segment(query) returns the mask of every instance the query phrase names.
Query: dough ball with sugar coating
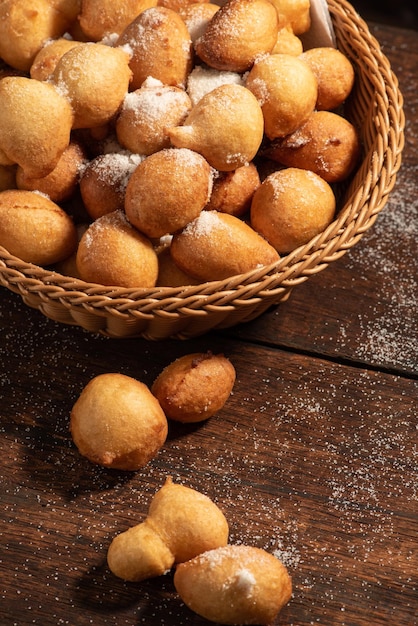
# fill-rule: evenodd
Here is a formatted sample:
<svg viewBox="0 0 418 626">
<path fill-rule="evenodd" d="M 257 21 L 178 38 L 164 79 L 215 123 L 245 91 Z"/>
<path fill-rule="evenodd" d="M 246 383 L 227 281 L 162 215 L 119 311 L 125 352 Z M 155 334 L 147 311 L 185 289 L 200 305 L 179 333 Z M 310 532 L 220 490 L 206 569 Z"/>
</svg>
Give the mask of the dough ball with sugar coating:
<svg viewBox="0 0 418 626">
<path fill-rule="evenodd" d="M 59 93 L 53 85 L 23 77 L 14 76 L 3 78 L 0 82 L 0 154 L 3 153 L 5 162 L 0 158 L 3 165 L 18 164 L 23 168 L 28 176 L 36 178 L 45 176 L 55 168 L 64 151 L 70 143 L 70 136 L 73 117 L 71 107 L 66 98 Z"/>
<path fill-rule="evenodd" d="M 242 545 L 229 545 L 205 552 L 189 561 L 178 565 L 174 577 L 174 585 L 182 600 L 191 610 L 210 621 L 223 624 L 260 625 L 272 624 L 278 614 L 291 597 L 292 591 L 292 582 L 285 566 L 273 555 L 259 548 Z"/>
<path fill-rule="evenodd" d="M 257 168 L 252 162 L 231 172 L 221 172 L 215 177 L 211 196 L 209 202 L 205 208 L 211 210 L 215 210 L 239 217 L 243 216 L 250 208 L 253 195 L 260 184 L 260 177 Z"/>
<path fill-rule="evenodd" d="M 146 465 L 158 452 L 165 442 L 168 429 L 166 418 L 158 402 L 145 384 L 131 377 L 118 373 L 109 373 L 96 376 L 85 386 L 73 407 L 71 412 L 70 427 L 72 438 L 80 453 L 93 463 L 110 468 L 128 471 L 134 471 Z"/>
<path fill-rule="evenodd" d="M 355 77 L 354 69 L 348 58 L 336 48 L 328 47 L 320 47 L 318 48 L 313 48 L 304 52 L 301 57 L 309 66 L 317 78 L 318 86 L 318 94 L 316 106 L 316 110 L 330 110 L 335 109 L 345 101 L 352 89 Z"/>
<path fill-rule="evenodd" d="M 116 120 L 116 132 L 119 143 L 126 149 L 142 155 L 149 155 L 162 149 L 170 147 L 170 141 L 167 131 L 167 127 L 181 125 L 191 110 L 192 104 L 188 95 L 184 90 L 174 86 L 163 85 L 159 80 L 147 79 L 140 89 L 131 92 L 125 96 L 122 108 Z"/>
<path fill-rule="evenodd" d="M 82 279 L 88 282 L 125 287 L 151 287 L 155 286 L 158 274 L 158 262 L 156 253 L 151 243 L 144 235 L 133 228 L 122 211 L 115 211 L 99 218 L 92 223 L 82 237 L 78 247 L 76 260 L 77 268 Z"/>
<path fill-rule="evenodd" d="M 30 77 L 37 80 L 43 81 L 47 81 L 51 78 L 57 64 L 61 57 L 67 52 L 81 43 L 81 42 L 72 39 L 62 38 L 52 40 L 48 40 L 38 52 L 34 59 L 30 69 Z"/>
<path fill-rule="evenodd" d="M 158 5 L 144 11 L 127 26 L 118 39 L 117 45 L 124 47 L 131 52 L 130 67 L 133 73 L 131 88 L 133 90 L 138 89 L 149 76 L 160 81 L 164 84 L 181 87 L 185 86 L 187 78 L 192 66 L 192 43 L 186 25 L 178 13 L 173 10 Z"/>
<path fill-rule="evenodd" d="M 129 54 L 120 48 L 113 48 L 100 43 L 81 43 L 64 54 L 58 62 L 51 78 L 57 87 L 69 99 L 74 112 L 73 128 L 90 128 L 103 125 L 110 121 L 119 110 L 129 86 L 132 75 L 129 66 Z"/>
<path fill-rule="evenodd" d="M 157 0 L 118 0 L 116 3 L 115 0 L 82 0 L 81 5 L 81 10 L 79 14 L 79 20 L 80 26 L 83 32 L 91 41 L 101 41 L 106 35 L 120 34 L 143 10 L 157 5 Z"/>
<path fill-rule="evenodd" d="M 198 153 L 185 148 L 169 148 L 155 153 L 146 158 L 138 167 L 132 175 L 127 187 L 125 201 L 125 212 L 130 222 L 139 230 L 152 239 L 158 238 L 167 234 L 171 234 L 180 229 L 199 215 L 209 199 L 212 187 L 212 170 L 206 160 Z"/>
<path fill-rule="evenodd" d="M 182 270 L 203 282 L 215 280 L 221 280 L 237 274 L 245 273 L 262 266 L 271 264 L 279 260 L 279 256 L 275 249 L 249 226 L 237 217 L 215 211 L 204 211 L 196 219 L 191 222 L 181 231 L 174 234 L 171 246 L 171 253 L 175 262 Z"/>
<path fill-rule="evenodd" d="M 258 232 L 280 253 L 287 253 L 305 243 L 324 230 L 331 222 L 334 217 L 336 205 L 334 194 L 329 184 L 316 174 L 310 171 L 296 168 L 287 168 L 273 173 L 268 176 L 254 194 L 251 207 L 251 225 Z"/>
</svg>

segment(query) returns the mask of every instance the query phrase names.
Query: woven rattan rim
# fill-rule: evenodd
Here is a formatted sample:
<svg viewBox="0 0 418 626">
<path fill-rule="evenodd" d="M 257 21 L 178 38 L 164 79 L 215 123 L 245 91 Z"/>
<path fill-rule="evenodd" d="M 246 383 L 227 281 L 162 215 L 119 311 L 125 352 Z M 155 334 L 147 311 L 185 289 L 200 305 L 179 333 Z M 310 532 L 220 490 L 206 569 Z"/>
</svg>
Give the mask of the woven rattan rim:
<svg viewBox="0 0 418 626">
<path fill-rule="evenodd" d="M 142 289 L 128 289 L 91 284 L 26 263 L 8 253 L 4 248 L 0 247 L 0 283 L 19 293 L 27 300 L 34 294 L 42 302 L 52 302 L 67 309 L 75 309 L 106 316 L 151 318 L 155 315 L 210 313 L 215 310 L 249 306 L 266 298 L 278 302 L 285 293 L 347 252 L 374 223 L 395 183 L 404 144 L 404 125 L 403 102 L 396 78 L 378 43 L 353 7 L 344 0 L 327 0 L 336 36 L 337 46 L 354 64 L 358 78 L 354 92 L 347 106 L 347 117 L 353 121 L 362 120 L 359 126 L 364 148 L 364 160 L 345 193 L 345 200 L 334 222 L 322 233 L 270 266 L 224 280 L 186 287 Z"/>
</svg>

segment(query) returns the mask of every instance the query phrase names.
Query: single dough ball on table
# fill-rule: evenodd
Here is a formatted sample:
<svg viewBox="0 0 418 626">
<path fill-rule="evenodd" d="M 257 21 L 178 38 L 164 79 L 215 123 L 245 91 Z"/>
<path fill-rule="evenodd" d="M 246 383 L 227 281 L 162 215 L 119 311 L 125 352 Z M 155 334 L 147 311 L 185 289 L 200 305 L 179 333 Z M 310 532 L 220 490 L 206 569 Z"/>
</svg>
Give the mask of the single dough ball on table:
<svg viewBox="0 0 418 626">
<path fill-rule="evenodd" d="M 44 81 L 48 81 L 51 77 L 60 58 L 67 52 L 81 43 L 72 39 L 62 38 L 53 40 L 48 40 L 38 52 L 34 59 L 30 69 L 30 77 L 37 80 Z"/>
<path fill-rule="evenodd" d="M 317 110 L 330 110 L 335 109 L 344 102 L 351 92 L 354 83 L 355 75 L 353 66 L 347 57 L 336 48 L 328 47 L 321 47 L 317 48 L 313 48 L 304 52 L 301 57 L 310 67 L 317 79 L 318 85 L 318 93 L 316 107 Z"/>
<path fill-rule="evenodd" d="M 19 166 L 17 170 L 16 178 L 17 188 L 26 190 L 37 191 L 46 194 L 53 201 L 58 203 L 68 200 L 73 194 L 78 185 L 80 172 L 86 161 L 86 154 L 84 149 L 80 142 L 73 140 L 64 151 L 55 168 L 43 178 L 35 178 L 28 176 L 24 169 Z"/>
<path fill-rule="evenodd" d="M 64 151 L 70 143 L 70 136 L 73 119 L 72 109 L 66 98 L 59 93 L 52 85 L 28 78 L 22 77 L 8 77 L 0 80 L 0 152 L 8 162 L 0 160 L 2 165 L 18 164 L 23 168 L 28 176 L 38 178 L 47 175 L 55 168 Z"/>
<path fill-rule="evenodd" d="M 226 518 L 216 504 L 207 496 L 191 488 L 174 483 L 170 477 L 152 499 L 146 519 L 141 523 L 116 536 L 109 546 L 107 559 L 110 570 L 117 576 L 125 580 L 137 582 L 166 573 L 174 564 L 186 561 L 205 551 L 225 546 L 228 540 L 229 528 Z"/>
<path fill-rule="evenodd" d="M 56 66 L 52 76 L 52 80 L 60 91 L 70 100 L 74 113 L 73 128 L 90 128 L 103 125 L 110 121 L 119 110 L 129 86 L 132 75 L 129 66 L 129 56 L 124 50 L 97 43 L 82 43 L 71 49 L 62 56 Z"/>
<path fill-rule="evenodd" d="M 181 229 L 198 216 L 208 201 L 212 187 L 212 170 L 207 161 L 198 153 L 185 148 L 169 148 L 157 152 L 146 158 L 136 169 L 130 179 L 126 190 L 125 203 L 125 210 L 128 220 L 140 231 L 151 238 L 158 238 Z"/>
<path fill-rule="evenodd" d="M 236 376 L 235 369 L 231 362 L 222 354 L 215 355 L 209 352 L 187 354 L 171 363 L 163 370 L 154 382 L 151 388 L 152 393 L 157 397 L 167 417 L 176 421 L 187 423 L 203 421 L 210 418 L 222 409 L 231 394 L 235 381 Z"/>
<path fill-rule="evenodd" d="M 214 14 L 220 9 L 219 5 L 208 2 L 194 2 L 190 4 L 189 3 L 179 9 L 180 16 L 182 17 L 190 34 L 191 39 L 194 44 L 198 38 L 202 36 Z"/>
<path fill-rule="evenodd" d="M 126 188 L 132 174 L 142 160 L 141 156 L 122 152 L 109 152 L 98 156 L 91 160 L 81 172 L 80 185 L 81 197 L 88 214 L 94 220 L 104 215 L 124 208 Z"/>
<path fill-rule="evenodd" d="M 329 184 L 311 171 L 293 168 L 288 168 L 273 173 L 266 178 L 254 195 L 251 208 L 251 224 L 255 230 L 265 237 L 279 253 L 286 253 L 306 243 L 316 235 L 322 232 L 333 220 L 336 206 L 335 197 Z"/>
<path fill-rule="evenodd" d="M 314 110 L 317 98 L 317 80 L 309 66 L 299 58 L 292 55 L 276 54 L 263 58 L 256 62 L 247 77 L 246 86 L 256 97 L 262 109 L 265 126 L 265 133 L 269 139 L 285 136 L 293 132 L 305 122 Z"/>
<path fill-rule="evenodd" d="M 103 39 L 107 35 L 120 34 L 143 10 L 157 5 L 157 0 L 118 0 L 116 3 L 115 0 L 81 0 L 81 10 L 79 14 L 79 21 L 81 29 L 91 41 L 98 41 Z"/>
<path fill-rule="evenodd" d="M 106 467 L 122 470 L 133 471 L 145 466 L 157 453 L 165 443 L 168 427 L 166 418 L 158 402 L 145 384 L 131 377 L 117 373 L 107 373 L 95 377 L 85 386 L 71 410 L 70 429 L 73 440 L 79 452 L 93 463 Z"/>
<path fill-rule="evenodd" d="M 7 190 L 0 193 L 0 245 L 7 249 L 11 254 L 26 262 L 41 265 L 50 265 L 68 257 L 75 250 L 77 243 L 77 236 L 76 229 L 70 217 L 57 205 L 45 196 L 35 192 L 19 190 Z"/>
<path fill-rule="evenodd" d="M 117 46 L 123 46 L 131 52 L 130 67 L 133 73 L 133 77 L 131 85 L 132 90 L 138 89 L 147 78 L 151 76 L 166 85 L 184 87 L 189 73 L 192 67 L 192 43 L 186 25 L 178 13 L 165 7 L 157 6 L 144 11 L 126 27 L 117 41 Z"/>
<path fill-rule="evenodd" d="M 192 108 L 192 104 L 188 95 L 184 90 L 174 86 L 163 85 L 159 80 L 147 79 L 139 89 L 129 93 L 125 96 L 122 108 L 116 120 L 115 128 L 118 141 L 124 148 L 138 154 L 149 155 L 162 149 L 170 147 L 170 141 L 167 131 L 168 127 L 182 124 Z"/>
<path fill-rule="evenodd" d="M 267 0 L 230 0 L 215 13 L 201 37 L 196 40 L 195 49 L 198 56 L 208 65 L 217 69 L 244 72 L 250 69 L 256 59 L 271 52 L 276 42 L 279 25 L 277 12 L 273 5 Z"/>
<path fill-rule="evenodd" d="M 302 126 L 288 136 L 273 142 L 270 147 L 266 148 L 265 153 L 269 158 L 286 166 L 310 170 L 316 173 L 329 183 L 339 182 L 345 179 L 352 173 L 358 162 L 361 148 L 359 137 L 356 128 L 346 119 L 335 113 L 327 111 L 315 111 Z"/>
<path fill-rule="evenodd" d="M 130 224 L 122 211 L 115 211 L 99 218 L 92 223 L 81 239 L 77 253 L 77 268 L 82 279 L 88 282 L 125 287 L 151 287 L 155 286 L 158 274 L 158 261 L 156 253 L 150 241 Z"/>
<path fill-rule="evenodd" d="M 205 210 L 182 230 L 174 235 L 171 245 L 171 254 L 176 264 L 187 273 L 203 282 L 223 279 L 271 264 L 279 260 L 279 256 L 276 250 L 262 237 L 240 219 L 228 214 Z"/>
<path fill-rule="evenodd" d="M 17 69 L 28 72 L 34 59 L 46 40 L 59 38 L 66 32 L 75 16 L 73 10 L 73 2 L 67 2 L 68 9 L 64 10 L 66 3 L 54 2 L 43 0 L 3 0 L 0 4 L 0 57 L 7 63 Z"/>
<path fill-rule="evenodd" d="M 310 0 L 271 0 L 272 4 L 275 6 L 279 16 L 281 26 L 289 26 L 295 35 L 301 35 L 309 30 L 311 25 L 310 10 Z"/>
<path fill-rule="evenodd" d="M 270 625 L 284 606 L 290 600 L 292 593 L 292 582 L 285 566 L 273 555 L 259 548 L 243 545 L 228 545 L 202 554 L 187 562 L 178 565 L 174 577 L 174 585 L 182 600 L 192 611 L 212 622 L 235 625 Z"/>
<path fill-rule="evenodd" d="M 226 84 L 218 87 L 205 95 L 192 109 L 182 126 L 170 128 L 168 131 L 172 144 L 177 147 L 189 148 L 203 155 L 212 167 L 221 171 L 231 171 L 252 161 L 257 153 L 263 138 L 264 123 L 262 110 L 256 98 L 249 90 L 242 86 L 234 84 Z"/>
<path fill-rule="evenodd" d="M 231 172 L 219 172 L 214 180 L 212 192 L 210 199 L 205 208 L 211 210 L 215 210 L 239 217 L 243 216 L 250 208 L 253 195 L 260 184 L 260 178 L 257 168 L 252 162 Z"/>
</svg>

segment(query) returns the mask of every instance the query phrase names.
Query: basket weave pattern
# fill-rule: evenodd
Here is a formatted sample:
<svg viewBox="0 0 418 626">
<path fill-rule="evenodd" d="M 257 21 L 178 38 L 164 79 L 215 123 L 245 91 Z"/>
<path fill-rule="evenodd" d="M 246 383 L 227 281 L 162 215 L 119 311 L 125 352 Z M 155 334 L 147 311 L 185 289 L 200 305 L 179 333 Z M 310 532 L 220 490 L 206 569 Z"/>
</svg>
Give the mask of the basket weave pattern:
<svg viewBox="0 0 418 626">
<path fill-rule="evenodd" d="M 115 337 L 137 336 L 155 340 L 171 337 L 186 338 L 200 335 L 212 329 L 228 327 L 256 318 L 270 307 L 286 299 L 293 288 L 324 269 L 350 249 L 372 225 L 383 208 L 392 189 L 400 166 L 404 139 L 404 120 L 402 95 L 388 61 L 365 23 L 346 0 L 327 0 L 339 49 L 351 60 L 356 72 L 356 83 L 345 109 L 345 116 L 358 128 L 363 146 L 362 163 L 344 193 L 336 218 L 325 231 L 272 265 L 224 280 L 181 288 L 127 289 L 90 284 L 23 262 L 0 247 L 0 284 L 21 295 L 24 302 L 55 321 L 80 326 L 88 330 Z"/>
</svg>

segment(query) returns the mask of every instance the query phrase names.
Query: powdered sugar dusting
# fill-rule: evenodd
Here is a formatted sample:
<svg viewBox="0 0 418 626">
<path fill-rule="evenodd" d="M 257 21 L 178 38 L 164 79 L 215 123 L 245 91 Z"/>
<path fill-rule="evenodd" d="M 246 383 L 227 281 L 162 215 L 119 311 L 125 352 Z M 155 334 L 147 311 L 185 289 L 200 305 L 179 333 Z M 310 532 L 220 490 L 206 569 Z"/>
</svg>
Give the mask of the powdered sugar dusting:
<svg viewBox="0 0 418 626">
<path fill-rule="evenodd" d="M 197 104 L 203 96 L 220 86 L 227 84 L 235 84 L 243 86 L 243 80 L 241 75 L 235 72 L 227 71 L 220 71 L 203 65 L 201 66 L 196 66 L 188 76 L 187 85 L 187 91 L 193 104 Z"/>
</svg>

